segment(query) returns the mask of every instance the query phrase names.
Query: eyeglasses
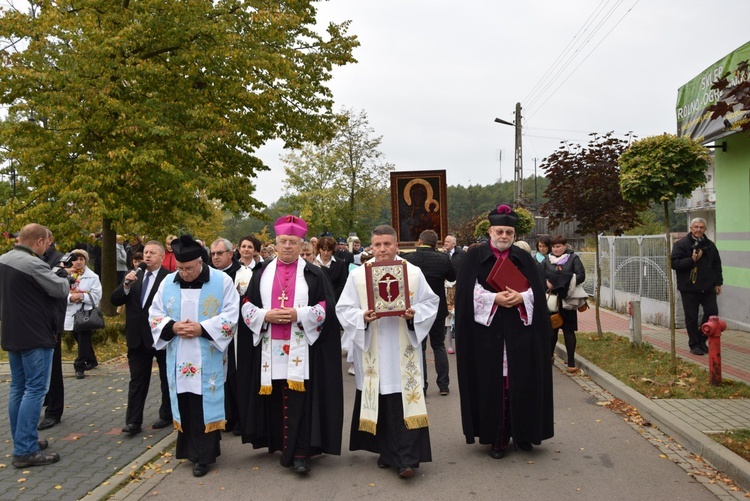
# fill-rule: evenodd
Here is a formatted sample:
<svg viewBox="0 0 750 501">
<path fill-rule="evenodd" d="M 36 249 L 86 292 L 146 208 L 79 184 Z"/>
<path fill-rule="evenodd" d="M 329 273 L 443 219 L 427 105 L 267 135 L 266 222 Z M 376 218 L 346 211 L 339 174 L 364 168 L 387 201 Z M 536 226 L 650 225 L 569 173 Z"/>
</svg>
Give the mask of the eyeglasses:
<svg viewBox="0 0 750 501">
<path fill-rule="evenodd" d="M 198 267 L 199 267 L 203 264 L 200 261 L 195 264 L 191 266 L 177 266 L 176 269 L 178 272 L 185 273 L 189 273 L 193 271 Z"/>
<path fill-rule="evenodd" d="M 280 246 L 294 246 L 299 245 L 301 244 L 301 240 L 295 239 L 280 239 L 278 240 L 277 241 L 277 245 Z"/>
<path fill-rule="evenodd" d="M 494 229 L 493 228 L 492 233 L 498 236 L 502 236 L 504 234 L 508 236 L 512 236 L 515 234 L 515 230 L 513 229 L 504 230 L 500 229 Z"/>
<path fill-rule="evenodd" d="M 220 251 L 210 252 L 210 254 L 212 257 L 215 256 L 219 256 L 225 254 L 223 253 L 231 252 L 227 250 L 223 250 L 225 251 Z"/>
</svg>

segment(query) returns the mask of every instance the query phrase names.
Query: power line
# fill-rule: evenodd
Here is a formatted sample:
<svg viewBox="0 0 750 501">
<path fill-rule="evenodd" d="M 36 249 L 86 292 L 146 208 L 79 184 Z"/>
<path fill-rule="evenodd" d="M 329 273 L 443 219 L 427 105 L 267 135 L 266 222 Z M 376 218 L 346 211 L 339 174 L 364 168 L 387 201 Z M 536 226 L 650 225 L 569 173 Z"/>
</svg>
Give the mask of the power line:
<svg viewBox="0 0 750 501">
<path fill-rule="evenodd" d="M 554 74 L 543 86 L 541 90 L 526 107 L 527 113 L 527 119 L 532 117 L 560 88 L 576 71 L 634 8 L 640 0 L 636 0 L 633 4 L 582 59 L 538 106 L 536 104 L 557 80 L 561 78 L 585 46 L 589 44 L 599 32 L 620 6 L 624 0 L 618 0 L 604 15 L 598 22 L 586 39 L 582 42 L 572 55 L 568 56 L 563 66 L 554 72 Z M 598 16 L 598 12 L 604 5 L 600 3 L 592 16 Z M 587 25 L 584 32 L 589 30 Z M 532 110 L 536 105 L 536 109 Z"/>
<path fill-rule="evenodd" d="M 599 46 L 614 30 L 632 10 L 640 0 L 636 0 L 634 4 L 630 7 L 608 32 L 604 36 L 591 50 L 559 85 L 555 89 L 539 106 L 534 112 L 528 115 L 527 119 L 529 119 L 548 101 L 577 70 Z"/>
<path fill-rule="evenodd" d="M 545 72 L 540 79 L 534 86 L 522 102 L 527 103 L 532 103 L 536 101 L 537 97 L 532 98 L 542 85 L 549 74 L 560 64 L 564 57 L 567 57 L 568 52 L 572 50 L 572 46 L 580 41 L 580 37 L 588 28 L 589 24 L 603 5 L 604 5 L 610 0 L 602 0 L 586 21 L 583 24 L 557 57 L 553 63 Z"/>
</svg>

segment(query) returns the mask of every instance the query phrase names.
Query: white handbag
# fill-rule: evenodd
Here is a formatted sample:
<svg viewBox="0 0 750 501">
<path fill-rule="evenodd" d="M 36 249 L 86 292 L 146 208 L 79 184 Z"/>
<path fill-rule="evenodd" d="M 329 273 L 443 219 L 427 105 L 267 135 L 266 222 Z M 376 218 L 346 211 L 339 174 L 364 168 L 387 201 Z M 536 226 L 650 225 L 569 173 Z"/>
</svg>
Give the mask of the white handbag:
<svg viewBox="0 0 750 501">
<path fill-rule="evenodd" d="M 576 310 L 585 305 L 588 298 L 588 295 L 581 284 L 576 284 L 576 277 L 574 273 L 571 279 L 567 297 L 562 302 L 563 309 L 570 310 Z"/>
<path fill-rule="evenodd" d="M 557 294 L 549 292 L 547 294 L 547 305 L 550 313 L 554 313 L 558 311 L 558 298 Z"/>
</svg>

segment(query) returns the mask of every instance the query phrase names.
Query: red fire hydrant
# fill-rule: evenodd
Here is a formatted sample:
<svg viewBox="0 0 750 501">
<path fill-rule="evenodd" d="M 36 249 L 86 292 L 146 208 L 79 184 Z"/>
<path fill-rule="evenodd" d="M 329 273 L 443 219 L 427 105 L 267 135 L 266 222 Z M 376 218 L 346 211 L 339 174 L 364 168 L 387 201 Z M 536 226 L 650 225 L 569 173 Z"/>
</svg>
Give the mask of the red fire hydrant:
<svg viewBox="0 0 750 501">
<path fill-rule="evenodd" d="M 726 330 L 726 323 L 717 316 L 710 316 L 709 320 L 701 326 L 702 332 L 708 337 L 709 345 L 709 368 L 710 384 L 713 386 L 719 386 L 722 381 L 721 352 L 721 346 L 720 337 L 722 332 Z"/>
</svg>

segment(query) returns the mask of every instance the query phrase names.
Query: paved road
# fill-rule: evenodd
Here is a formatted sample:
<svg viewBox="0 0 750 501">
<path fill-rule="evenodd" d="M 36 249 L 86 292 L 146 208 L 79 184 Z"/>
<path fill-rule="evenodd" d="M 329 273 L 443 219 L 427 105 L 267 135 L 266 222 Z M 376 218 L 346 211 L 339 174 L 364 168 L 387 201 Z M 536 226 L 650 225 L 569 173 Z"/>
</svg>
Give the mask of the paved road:
<svg viewBox="0 0 750 501">
<path fill-rule="evenodd" d="M 434 462 L 423 464 L 415 478 L 409 481 L 400 480 L 393 470 L 378 470 L 374 454 L 348 451 L 348 431 L 344 435 L 344 451 L 341 457 L 324 456 L 313 460 L 311 473 L 304 478 L 279 465 L 279 454 L 270 455 L 241 444 L 238 437 L 224 435 L 221 457 L 208 475 L 202 478 L 192 477 L 191 464 L 168 458 L 158 461 L 145 480 L 130 484 L 117 494 L 117 499 L 264 499 L 283 500 L 287 499 L 344 500 L 363 498 L 398 500 L 500 499 L 549 500 L 628 500 L 676 499 L 689 500 L 718 499 L 742 499 L 742 492 L 734 494 L 712 483 L 689 453 L 656 430 L 645 431 L 602 405 L 613 398 L 587 378 L 571 377 L 561 372 L 560 366 L 554 369 L 556 436 L 531 452 L 511 451 L 502 461 L 488 457 L 486 446 L 466 445 L 460 430 L 459 399 L 456 384 L 450 396 L 440 397 L 435 389 L 429 389 L 427 400 Z M 354 389 L 353 378 L 345 375 L 346 414 L 345 429 L 349 426 Z"/>
</svg>

